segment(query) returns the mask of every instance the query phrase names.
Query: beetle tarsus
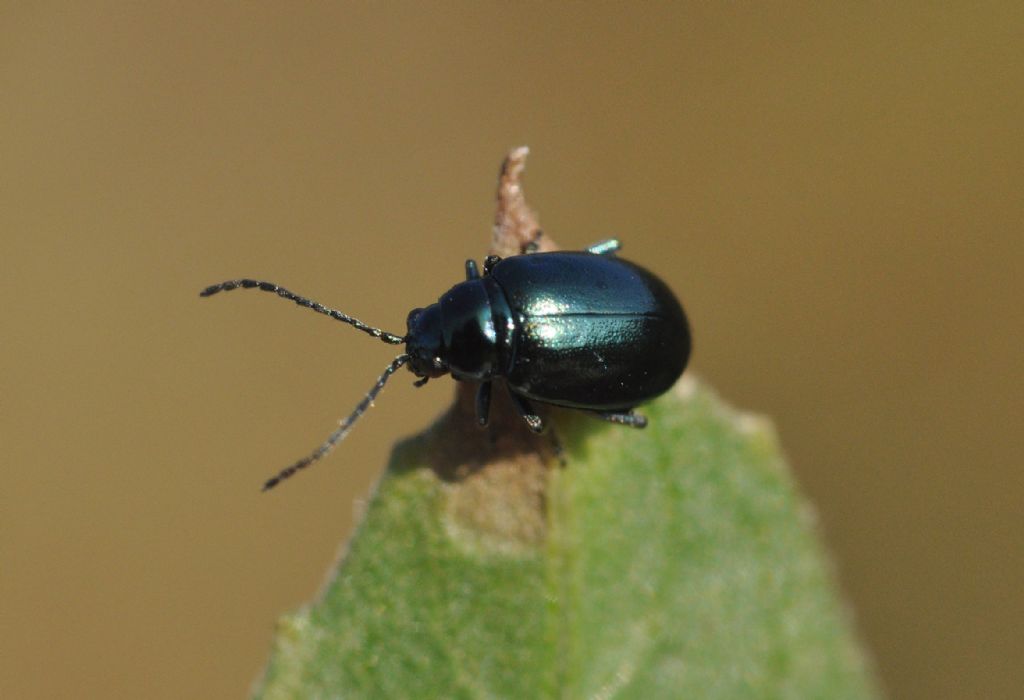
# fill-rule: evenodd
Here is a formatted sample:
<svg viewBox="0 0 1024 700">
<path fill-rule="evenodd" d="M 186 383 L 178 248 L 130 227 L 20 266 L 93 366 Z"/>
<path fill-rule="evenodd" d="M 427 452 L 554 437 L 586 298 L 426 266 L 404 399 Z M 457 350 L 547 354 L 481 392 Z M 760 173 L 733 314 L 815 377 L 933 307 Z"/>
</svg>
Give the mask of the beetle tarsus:
<svg viewBox="0 0 1024 700">
<path fill-rule="evenodd" d="M 539 415 L 533 414 L 532 415 L 524 414 L 523 418 L 532 432 L 539 434 L 544 432 L 545 426 Z"/>
<path fill-rule="evenodd" d="M 520 417 L 524 420 L 531 431 L 538 434 L 544 432 L 545 426 L 543 419 L 537 414 L 528 400 L 517 394 L 510 391 L 513 403 Z"/>
<path fill-rule="evenodd" d="M 612 239 L 608 239 L 592 245 L 587 248 L 587 252 L 597 255 L 607 255 L 615 253 L 621 249 L 621 244 L 619 240 L 614 238 Z"/>
<path fill-rule="evenodd" d="M 593 413 L 607 422 L 618 424 L 640 429 L 645 428 L 647 424 L 647 420 L 644 415 L 635 413 L 632 411 L 622 412 L 598 411 Z"/>
</svg>

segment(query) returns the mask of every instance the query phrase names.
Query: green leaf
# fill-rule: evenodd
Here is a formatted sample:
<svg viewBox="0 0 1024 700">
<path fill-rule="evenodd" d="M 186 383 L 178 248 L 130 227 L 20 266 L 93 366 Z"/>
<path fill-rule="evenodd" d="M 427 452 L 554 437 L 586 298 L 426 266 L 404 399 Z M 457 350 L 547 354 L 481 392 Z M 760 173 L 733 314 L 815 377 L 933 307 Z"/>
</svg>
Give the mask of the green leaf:
<svg viewBox="0 0 1024 700">
<path fill-rule="evenodd" d="M 457 407 L 424 434 L 399 445 L 346 557 L 321 599 L 306 610 L 282 620 L 260 698 L 739 698 L 743 697 L 868 698 L 878 693 L 834 588 L 829 567 L 815 536 L 813 513 L 800 499 L 768 422 L 732 411 L 693 379 L 684 379 L 672 393 L 643 408 L 650 427 L 638 431 L 568 414 L 557 419 L 566 450 L 565 465 L 548 466 L 534 453 L 460 433 L 467 412 Z"/>
</svg>

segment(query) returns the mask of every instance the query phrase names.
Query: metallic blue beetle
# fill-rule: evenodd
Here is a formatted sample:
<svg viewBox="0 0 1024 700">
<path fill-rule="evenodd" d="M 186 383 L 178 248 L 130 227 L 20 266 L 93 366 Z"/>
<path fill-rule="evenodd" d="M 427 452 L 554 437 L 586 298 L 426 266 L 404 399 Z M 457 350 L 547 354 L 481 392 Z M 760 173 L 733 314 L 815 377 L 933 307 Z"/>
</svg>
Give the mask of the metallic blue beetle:
<svg viewBox="0 0 1024 700">
<path fill-rule="evenodd" d="M 692 344 L 687 320 L 679 302 L 664 283 L 645 269 L 615 256 L 620 243 L 611 239 L 580 252 L 537 253 L 501 259 L 491 255 L 485 260 L 482 277 L 474 260 L 466 261 L 466 280 L 449 289 L 435 304 L 409 312 L 406 336 L 388 333 L 268 282 L 245 279 L 224 282 L 202 290 L 201 297 L 238 288 L 258 288 L 347 323 L 389 344 L 405 344 L 407 351 L 394 359 L 363 400 L 315 452 L 278 473 L 264 484 L 265 491 L 327 454 L 346 435 L 396 370 L 406 364 L 418 378 L 417 386 L 449 372 L 457 380 L 478 382 L 476 408 L 479 425 L 487 425 L 493 379 L 504 379 L 517 411 L 535 433 L 545 427 L 530 401 L 589 411 L 609 421 L 642 428 L 647 420 L 631 409 L 667 391 L 684 371 Z"/>
</svg>

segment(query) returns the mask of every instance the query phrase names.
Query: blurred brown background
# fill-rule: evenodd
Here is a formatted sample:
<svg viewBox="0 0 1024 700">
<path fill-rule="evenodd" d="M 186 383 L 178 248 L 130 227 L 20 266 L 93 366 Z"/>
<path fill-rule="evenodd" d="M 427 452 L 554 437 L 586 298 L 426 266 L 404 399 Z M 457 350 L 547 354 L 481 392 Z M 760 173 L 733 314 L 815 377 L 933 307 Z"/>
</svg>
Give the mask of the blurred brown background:
<svg viewBox="0 0 1024 700">
<path fill-rule="evenodd" d="M 207 3 L 3 3 L 0 7 L 0 252 L 4 318 L 0 349 L 0 429 L 4 458 L 0 508 L 0 697 L 239 697 L 262 668 L 276 616 L 314 596 L 397 437 L 419 430 L 450 401 L 451 383 L 437 382 L 415 394 L 405 378 L 395 381 L 347 443 L 326 462 L 269 496 L 258 493 L 263 478 L 316 445 L 371 384 L 394 353 L 364 336 L 254 292 L 200 301 L 201 287 L 237 275 L 263 276 L 399 333 L 409 308 L 433 301 L 488 244 L 495 173 L 508 146 L 531 146 L 526 190 L 546 230 L 569 249 L 617 234 L 632 257 L 662 274 L 686 302 L 696 331 L 695 369 L 735 405 L 773 416 L 803 487 L 818 510 L 843 588 L 889 692 L 899 698 L 1012 697 L 1024 686 L 1022 351 L 1024 5 L 1002 4 L 771 7 L 475 4 L 210 7 Z"/>
</svg>

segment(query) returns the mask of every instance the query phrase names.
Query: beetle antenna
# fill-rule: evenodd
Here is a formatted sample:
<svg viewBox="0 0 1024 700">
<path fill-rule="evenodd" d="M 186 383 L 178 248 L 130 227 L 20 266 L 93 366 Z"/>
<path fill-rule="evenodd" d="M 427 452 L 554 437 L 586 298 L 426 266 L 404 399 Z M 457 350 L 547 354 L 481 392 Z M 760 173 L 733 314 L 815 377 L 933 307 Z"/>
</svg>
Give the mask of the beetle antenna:
<svg viewBox="0 0 1024 700">
<path fill-rule="evenodd" d="M 337 429 L 314 451 L 306 457 L 283 469 L 263 484 L 262 491 L 270 490 L 282 481 L 289 478 L 299 471 L 309 466 L 329 453 L 340 441 L 344 439 L 355 423 L 371 405 L 392 374 L 411 359 L 409 355 L 404 354 L 396 357 L 379 378 L 363 399 L 355 408 L 349 416 L 342 421 Z"/>
<path fill-rule="evenodd" d="M 406 338 L 370 326 L 350 316 L 339 311 L 325 306 L 315 301 L 298 295 L 273 283 L 248 279 L 240 279 L 227 281 L 207 287 L 199 293 L 201 297 L 208 297 L 222 291 L 229 291 L 240 288 L 247 289 L 255 288 L 264 291 L 276 293 L 279 297 L 292 301 L 300 306 L 308 308 L 342 322 L 349 324 L 362 331 L 389 344 L 402 344 Z"/>
</svg>

